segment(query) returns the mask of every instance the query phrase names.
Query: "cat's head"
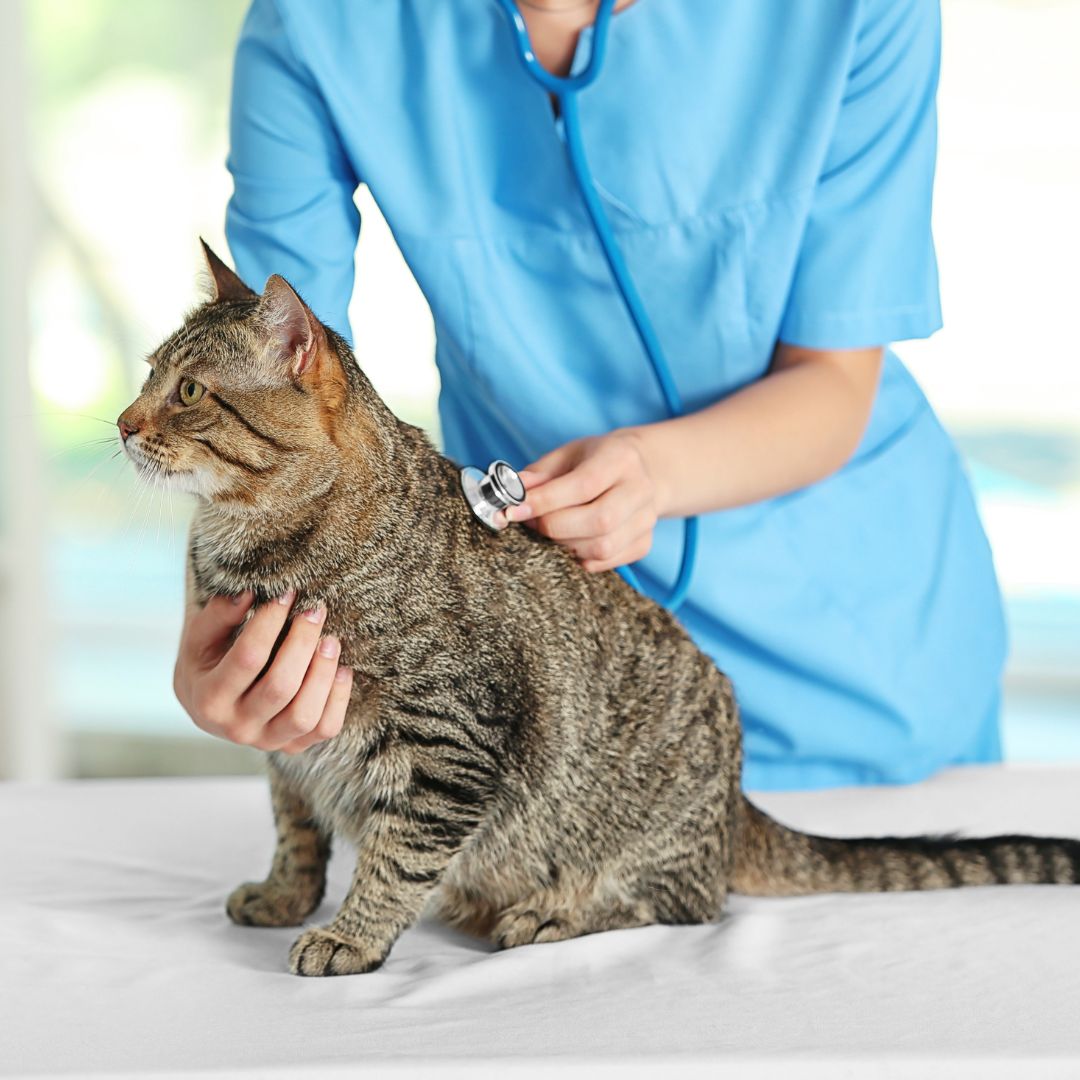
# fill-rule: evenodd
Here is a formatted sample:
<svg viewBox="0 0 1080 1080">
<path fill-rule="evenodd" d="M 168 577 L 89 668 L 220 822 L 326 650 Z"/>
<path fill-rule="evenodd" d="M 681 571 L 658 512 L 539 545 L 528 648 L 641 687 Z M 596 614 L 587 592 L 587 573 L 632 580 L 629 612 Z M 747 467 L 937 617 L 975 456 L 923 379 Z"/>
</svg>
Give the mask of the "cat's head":
<svg viewBox="0 0 1080 1080">
<path fill-rule="evenodd" d="M 212 297 L 188 315 L 183 325 L 147 357 L 152 369 L 138 397 L 117 419 L 124 450 L 144 478 L 219 503 L 281 509 L 331 482 L 374 418 L 356 415 L 356 395 L 372 396 L 344 341 L 320 322 L 283 277 L 272 275 L 260 297 L 203 244 L 212 283 Z"/>
</svg>

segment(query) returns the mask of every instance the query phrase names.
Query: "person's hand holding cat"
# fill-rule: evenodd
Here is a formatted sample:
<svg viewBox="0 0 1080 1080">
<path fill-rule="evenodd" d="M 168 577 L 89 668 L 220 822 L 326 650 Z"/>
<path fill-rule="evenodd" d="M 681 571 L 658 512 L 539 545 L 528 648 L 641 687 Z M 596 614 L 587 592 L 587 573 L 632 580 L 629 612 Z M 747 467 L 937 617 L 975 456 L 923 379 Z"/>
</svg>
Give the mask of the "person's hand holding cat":
<svg viewBox="0 0 1080 1080">
<path fill-rule="evenodd" d="M 637 561 L 649 552 L 657 519 L 662 515 L 660 492 L 646 461 L 641 441 L 634 429 L 621 429 L 606 435 L 579 439 L 557 448 L 519 473 L 527 490 L 526 503 L 506 510 L 507 520 L 523 522 L 570 549 L 588 571 L 599 572 Z"/>
<path fill-rule="evenodd" d="M 251 592 L 235 597 L 214 597 L 202 608 L 188 608 L 173 679 L 176 697 L 200 730 L 235 743 L 292 754 L 338 734 L 342 726 L 352 684 L 352 669 L 338 666 L 341 644 L 334 636 L 319 637 L 326 613 L 322 607 L 296 615 L 270 667 L 265 667 L 292 608 L 293 594 L 259 606 L 230 646 L 230 639 L 253 605 Z"/>
</svg>

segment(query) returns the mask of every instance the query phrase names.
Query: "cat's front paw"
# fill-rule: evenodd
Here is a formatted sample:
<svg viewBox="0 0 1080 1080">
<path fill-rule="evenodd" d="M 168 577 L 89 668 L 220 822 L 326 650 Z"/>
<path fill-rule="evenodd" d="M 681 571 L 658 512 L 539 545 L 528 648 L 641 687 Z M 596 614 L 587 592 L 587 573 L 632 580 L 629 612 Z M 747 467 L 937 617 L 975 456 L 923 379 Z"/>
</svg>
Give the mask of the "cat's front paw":
<svg viewBox="0 0 1080 1080">
<path fill-rule="evenodd" d="M 317 904 L 317 898 L 313 904 L 310 899 L 270 882 L 249 883 L 241 885 L 231 893 L 226 904 L 226 910 L 230 919 L 239 925 L 265 927 L 300 926 Z"/>
<path fill-rule="evenodd" d="M 379 967 L 385 959 L 385 953 L 377 956 L 361 943 L 347 940 L 324 928 L 313 928 L 302 934 L 293 945 L 289 957 L 289 970 L 294 974 L 304 976 L 326 976 L 355 974 L 369 972 Z"/>
</svg>

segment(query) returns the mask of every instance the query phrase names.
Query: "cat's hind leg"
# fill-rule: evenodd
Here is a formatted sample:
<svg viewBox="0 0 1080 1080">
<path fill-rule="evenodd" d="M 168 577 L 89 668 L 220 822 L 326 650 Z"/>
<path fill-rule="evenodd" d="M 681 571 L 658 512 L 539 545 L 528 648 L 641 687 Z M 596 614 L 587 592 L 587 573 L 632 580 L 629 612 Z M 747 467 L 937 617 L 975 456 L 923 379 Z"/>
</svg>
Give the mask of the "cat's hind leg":
<svg viewBox="0 0 1080 1080">
<path fill-rule="evenodd" d="M 718 920 L 726 900 L 727 886 L 723 846 L 708 817 L 668 836 L 670 845 L 661 855 L 654 851 L 630 853 L 621 866 L 589 881 L 561 881 L 526 896 L 500 912 L 489 935 L 500 948 L 561 940 L 609 930 L 631 928 L 654 924 L 698 924 Z"/>
<path fill-rule="evenodd" d="M 596 898 L 583 902 L 579 897 L 557 890 L 543 890 L 529 896 L 501 911 L 488 935 L 499 948 L 506 949 L 528 944 L 561 941 L 598 932 L 644 926 L 656 921 L 650 904 L 644 901 Z"/>
<path fill-rule="evenodd" d="M 326 868 L 330 852 L 330 836 L 314 821 L 310 807 L 270 763 L 270 784 L 277 843 L 270 872 L 265 881 L 244 883 L 233 891 L 226 904 L 227 913 L 235 923 L 246 926 L 279 927 L 300 925 L 319 904 L 325 891 Z"/>
</svg>

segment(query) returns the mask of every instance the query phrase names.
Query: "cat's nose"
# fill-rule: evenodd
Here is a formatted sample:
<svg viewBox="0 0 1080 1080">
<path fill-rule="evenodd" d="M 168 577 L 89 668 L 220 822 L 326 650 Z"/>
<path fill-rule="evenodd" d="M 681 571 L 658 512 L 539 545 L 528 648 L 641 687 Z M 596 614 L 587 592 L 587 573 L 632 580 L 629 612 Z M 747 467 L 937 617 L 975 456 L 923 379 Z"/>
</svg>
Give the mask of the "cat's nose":
<svg viewBox="0 0 1080 1080">
<path fill-rule="evenodd" d="M 118 427 L 122 441 L 126 442 L 130 436 L 138 432 L 139 429 L 121 418 L 118 422 Z"/>
</svg>

